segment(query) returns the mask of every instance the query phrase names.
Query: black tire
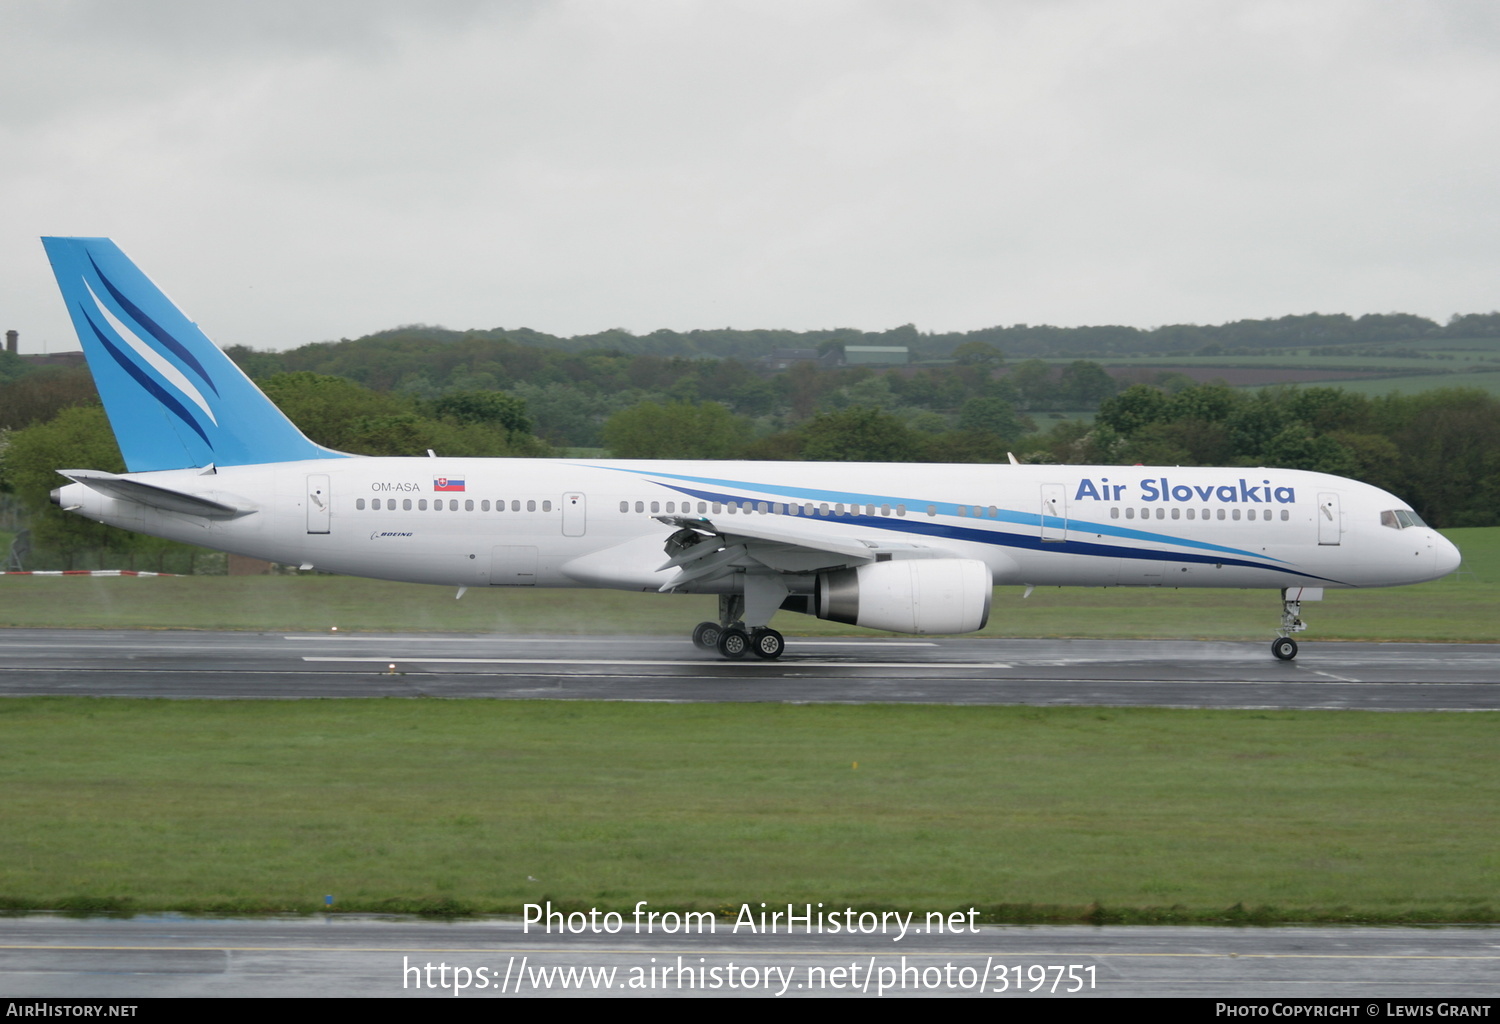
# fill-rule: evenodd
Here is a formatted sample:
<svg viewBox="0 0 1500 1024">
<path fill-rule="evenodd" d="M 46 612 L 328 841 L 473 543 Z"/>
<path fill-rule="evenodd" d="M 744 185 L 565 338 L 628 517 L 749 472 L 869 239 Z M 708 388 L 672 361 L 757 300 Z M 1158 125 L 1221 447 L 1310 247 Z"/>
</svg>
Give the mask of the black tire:
<svg viewBox="0 0 1500 1024">
<path fill-rule="evenodd" d="M 1298 652 L 1298 646 L 1295 640 L 1288 637 L 1282 637 L 1272 641 L 1272 655 L 1279 660 L 1290 661 L 1295 658 Z"/>
<path fill-rule="evenodd" d="M 694 629 L 692 635 L 692 642 L 696 647 L 706 650 L 716 650 L 722 628 L 718 623 L 705 621 L 698 624 Z"/>
<path fill-rule="evenodd" d="M 778 632 L 772 629 L 756 630 L 752 635 L 750 641 L 751 652 L 757 657 L 769 660 L 779 658 L 784 651 L 784 637 Z"/>
<path fill-rule="evenodd" d="M 727 659 L 736 660 L 743 658 L 750 650 L 750 637 L 742 631 L 731 627 L 722 631 L 719 637 L 717 647 L 720 655 Z"/>
</svg>

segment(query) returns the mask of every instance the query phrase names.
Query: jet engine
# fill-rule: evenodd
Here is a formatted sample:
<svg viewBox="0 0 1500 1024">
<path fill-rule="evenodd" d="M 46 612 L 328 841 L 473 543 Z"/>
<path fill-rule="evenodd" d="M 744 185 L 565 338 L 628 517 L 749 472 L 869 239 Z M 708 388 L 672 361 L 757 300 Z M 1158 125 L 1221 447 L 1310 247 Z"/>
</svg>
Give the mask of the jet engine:
<svg viewBox="0 0 1500 1024">
<path fill-rule="evenodd" d="M 992 576 L 986 564 L 977 559 L 906 559 L 878 562 L 819 574 L 817 582 L 816 609 L 817 618 L 906 633 L 964 633 L 982 629 L 988 620 L 993 586 Z"/>
</svg>

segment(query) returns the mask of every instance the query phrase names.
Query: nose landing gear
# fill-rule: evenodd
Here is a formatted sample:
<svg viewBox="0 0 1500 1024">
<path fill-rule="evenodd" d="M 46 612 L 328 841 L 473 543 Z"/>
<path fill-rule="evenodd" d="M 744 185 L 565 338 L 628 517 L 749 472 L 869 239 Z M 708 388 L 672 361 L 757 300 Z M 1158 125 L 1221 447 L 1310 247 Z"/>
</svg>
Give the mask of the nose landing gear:
<svg viewBox="0 0 1500 1024">
<path fill-rule="evenodd" d="M 1281 624 L 1277 637 L 1271 645 L 1272 654 L 1278 660 L 1289 661 L 1295 658 L 1298 652 L 1298 644 L 1290 635 L 1308 628 L 1300 616 L 1301 599 L 1320 600 L 1322 595 L 1321 589 L 1307 588 L 1285 588 L 1281 591 L 1283 607 Z"/>
</svg>

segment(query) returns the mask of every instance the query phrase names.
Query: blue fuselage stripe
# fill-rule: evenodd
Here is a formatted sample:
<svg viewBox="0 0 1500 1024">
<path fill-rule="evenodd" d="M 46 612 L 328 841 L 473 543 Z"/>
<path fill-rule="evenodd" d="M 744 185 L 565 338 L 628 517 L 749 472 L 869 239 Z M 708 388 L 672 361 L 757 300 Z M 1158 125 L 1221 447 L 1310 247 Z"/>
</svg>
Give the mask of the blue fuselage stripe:
<svg viewBox="0 0 1500 1024">
<path fill-rule="evenodd" d="M 783 495 L 805 501 L 868 505 L 903 505 L 913 511 L 923 511 L 931 504 L 940 515 L 956 516 L 959 505 L 949 502 L 934 502 L 891 495 L 879 495 L 811 488 L 771 486 L 756 483 L 651 471 L 619 469 L 642 476 L 724 487 L 747 488 L 764 493 L 759 497 L 722 497 L 709 500 L 760 500 L 783 501 L 780 497 L 766 498 L 766 494 Z M 1278 562 L 1282 560 L 1241 549 L 1188 538 L 1076 519 L 1066 520 L 1056 517 L 997 508 L 997 515 L 986 520 L 1033 528 L 1045 526 L 1062 530 L 1078 530 L 1131 540 L 1168 544 L 1227 555 L 1253 561 L 1234 563 L 1263 566 L 1265 561 Z M 1217 564 L 1225 560 L 1210 557 L 1185 560 Z M 888 517 L 865 520 L 877 525 L 889 523 Z M 663 486 L 683 489 L 659 480 Z"/>
<path fill-rule="evenodd" d="M 1043 541 L 1039 535 L 1021 534 L 910 519 L 847 513 L 832 520 L 842 525 L 867 527 L 896 532 L 1011 548 L 1042 551 L 1054 554 L 1121 558 L 1148 561 L 1235 566 L 1289 574 L 1302 578 L 1332 583 L 1336 581 L 1295 569 L 1283 563 L 1274 565 L 1245 559 L 1176 551 L 1162 551 L 1070 539 L 1059 541 Z M 768 498 L 701 490 L 663 482 L 663 486 L 702 500 L 721 503 L 766 502 Z M 1171 537 L 1170 543 L 1187 543 Z"/>
</svg>

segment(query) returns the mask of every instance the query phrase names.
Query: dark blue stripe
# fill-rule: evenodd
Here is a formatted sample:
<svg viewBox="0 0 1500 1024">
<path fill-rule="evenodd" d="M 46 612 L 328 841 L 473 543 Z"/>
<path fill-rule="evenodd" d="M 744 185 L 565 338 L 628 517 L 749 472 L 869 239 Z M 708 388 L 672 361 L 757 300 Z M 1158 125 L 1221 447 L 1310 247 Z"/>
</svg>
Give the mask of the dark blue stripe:
<svg viewBox="0 0 1500 1024">
<path fill-rule="evenodd" d="M 1337 581 L 1286 567 L 1218 556 L 1132 548 L 1074 540 L 1044 543 L 1040 537 L 977 529 L 935 522 L 847 514 L 840 517 L 819 517 L 824 521 L 999 546 L 1082 556 L 1127 558 L 1148 561 L 1238 566 L 1294 575 L 1307 579 L 1330 583 Z M 751 497 L 697 490 L 657 480 L 660 485 L 700 499 L 717 502 L 765 502 L 765 497 Z M 726 532 L 733 532 L 732 526 L 725 526 Z M 780 504 L 804 504 L 799 501 Z"/>
<path fill-rule="evenodd" d="M 191 352 L 136 306 L 105 277 L 90 254 L 89 259 L 104 286 L 125 312 L 149 333 L 195 371 L 209 388 L 218 396 L 216 386 L 206 371 Z"/>
<path fill-rule="evenodd" d="M 141 369 L 112 343 L 94 322 L 80 303 L 80 311 L 100 342 L 115 361 L 135 380 L 153 396 L 197 433 L 212 452 L 213 445 L 202 428 L 181 403 Z"/>
</svg>

